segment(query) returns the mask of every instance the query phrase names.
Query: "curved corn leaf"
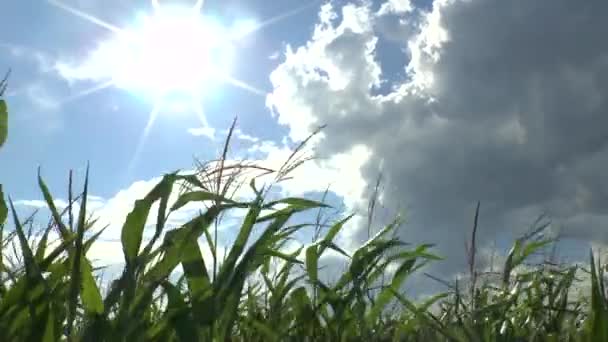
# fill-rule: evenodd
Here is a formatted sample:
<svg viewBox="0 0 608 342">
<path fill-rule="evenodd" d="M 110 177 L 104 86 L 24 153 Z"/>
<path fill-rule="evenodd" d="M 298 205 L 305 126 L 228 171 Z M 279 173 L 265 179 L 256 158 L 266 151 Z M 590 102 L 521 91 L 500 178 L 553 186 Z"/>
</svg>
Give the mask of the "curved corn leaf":
<svg viewBox="0 0 608 342">
<path fill-rule="evenodd" d="M 70 232 L 62 221 L 60 213 L 57 209 L 52 196 L 47 186 L 43 180 L 41 176 L 40 168 L 38 171 L 38 180 L 39 186 L 43 194 L 44 199 L 48 207 L 51 212 L 53 219 L 59 230 L 61 236 L 64 241 L 69 238 Z"/>
<path fill-rule="evenodd" d="M 319 257 L 317 245 L 313 244 L 307 248 L 305 253 L 306 263 L 306 270 L 308 274 L 309 279 L 312 284 L 316 284 L 318 279 L 318 259 Z"/>
<path fill-rule="evenodd" d="M 4 225 L 8 215 L 8 208 L 5 201 L 2 186 L 0 183 L 0 226 Z"/>
<path fill-rule="evenodd" d="M 322 202 L 307 199 L 303 198 L 289 197 L 278 200 L 269 202 L 263 206 L 263 209 L 267 209 L 272 208 L 278 204 L 285 204 L 293 208 L 297 208 L 301 210 L 311 209 L 316 208 L 331 208 L 331 206 Z"/>
<path fill-rule="evenodd" d="M 590 310 L 586 324 L 586 331 L 592 341 L 608 341 L 608 312 L 606 294 L 602 292 L 600 283 L 605 281 L 598 276 L 595 260 L 592 251 L 590 251 L 591 283 L 591 304 L 589 310 Z"/>
<path fill-rule="evenodd" d="M 4 144 L 7 138 L 8 134 L 8 110 L 7 105 L 5 100 L 0 99 L 0 147 Z"/>
<path fill-rule="evenodd" d="M 179 340 L 184 342 L 189 341 L 196 340 L 197 333 L 196 324 L 188 312 L 189 307 L 186 303 L 182 294 L 176 286 L 165 280 L 162 284 L 168 299 L 167 308 L 167 315 L 176 333 Z"/>
<path fill-rule="evenodd" d="M 82 284 L 82 271 L 83 243 L 85 227 L 86 211 L 88 192 L 89 167 L 87 166 L 85 178 L 83 195 L 78 218 L 75 243 L 74 252 L 71 256 L 72 267 L 71 272 L 68 303 L 68 309 L 67 332 L 68 338 L 72 338 L 72 332 L 76 315 L 77 304 Z"/>
<path fill-rule="evenodd" d="M 209 191 L 192 191 L 181 195 L 171 208 L 172 211 L 178 210 L 184 206 L 192 202 L 199 202 L 212 201 L 215 203 L 221 203 L 240 204 L 235 201 Z M 243 206 L 246 204 L 242 204 Z"/>
<path fill-rule="evenodd" d="M 82 283 L 81 298 L 83 306 L 85 310 L 88 314 L 102 314 L 104 310 L 103 300 L 95 279 L 93 275 L 92 267 L 89 261 L 83 258 L 81 265 Z"/>
<path fill-rule="evenodd" d="M 166 199 L 170 196 L 175 178 L 174 173 L 163 177 L 161 181 L 146 195 L 144 199 L 138 200 L 135 203 L 134 209 L 129 213 L 126 219 L 121 232 L 121 238 L 126 264 L 132 264 L 139 251 L 141 245 L 143 232 L 149 213 L 153 204 L 160 199 Z"/>
</svg>

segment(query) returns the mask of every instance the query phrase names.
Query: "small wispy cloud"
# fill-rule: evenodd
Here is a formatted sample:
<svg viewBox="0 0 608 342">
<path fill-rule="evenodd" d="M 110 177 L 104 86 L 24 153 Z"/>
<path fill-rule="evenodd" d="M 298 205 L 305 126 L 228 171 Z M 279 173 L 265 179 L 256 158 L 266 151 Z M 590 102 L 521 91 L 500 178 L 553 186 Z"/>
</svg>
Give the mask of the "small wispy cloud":
<svg viewBox="0 0 608 342">
<path fill-rule="evenodd" d="M 101 82 L 111 79 L 117 66 L 120 61 L 120 56 L 119 52 L 121 48 L 118 40 L 111 40 L 99 43 L 95 50 L 88 53 L 86 57 L 82 60 L 71 59 L 67 60 L 65 59 L 57 61 L 53 66 L 54 69 L 60 76 L 71 84 L 80 81 L 88 81 Z"/>
<path fill-rule="evenodd" d="M 17 206 L 20 206 L 33 208 L 38 209 L 47 208 L 47 204 L 45 201 L 41 200 L 18 200 L 13 203 Z M 65 201 L 60 199 L 56 199 L 53 204 L 58 208 L 66 208 L 69 204 Z"/>
<path fill-rule="evenodd" d="M 191 128 L 187 130 L 188 133 L 194 136 L 203 136 L 213 140 L 215 139 L 215 129 L 211 127 L 202 127 L 198 128 Z"/>
<path fill-rule="evenodd" d="M 25 61 L 34 63 L 37 67 L 38 71 L 44 73 L 50 73 L 55 71 L 55 60 L 50 54 L 46 53 L 41 50 L 21 45 L 15 44 L 10 43 L 0 42 L 0 48 L 6 51 L 14 58 L 18 59 L 22 62 Z"/>
<path fill-rule="evenodd" d="M 260 138 L 244 133 L 241 129 L 237 128 L 233 130 L 233 137 L 237 138 L 237 139 L 254 143 L 260 142 Z M 229 130 L 225 129 L 227 130 L 222 130 L 222 133 L 226 135 L 228 134 Z"/>
</svg>

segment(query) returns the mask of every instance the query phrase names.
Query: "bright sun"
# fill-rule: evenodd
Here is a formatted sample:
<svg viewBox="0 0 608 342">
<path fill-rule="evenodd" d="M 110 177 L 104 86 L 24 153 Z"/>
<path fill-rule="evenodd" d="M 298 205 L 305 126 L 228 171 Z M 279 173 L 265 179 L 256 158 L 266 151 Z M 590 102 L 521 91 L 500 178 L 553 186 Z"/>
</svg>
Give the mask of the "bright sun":
<svg viewBox="0 0 608 342">
<path fill-rule="evenodd" d="M 219 25 L 188 8 L 174 7 L 158 7 L 152 16 L 141 16 L 134 27 L 124 31 L 120 36 L 122 42 L 121 61 L 117 66 L 112 81 L 119 87 L 137 91 L 156 98 L 175 92 L 185 92 L 197 97 L 203 95 L 212 85 L 227 80 L 235 53 L 229 32 Z"/>
<path fill-rule="evenodd" d="M 201 11 L 205 0 L 197 0 L 192 7 L 161 5 L 159 0 L 151 0 L 153 11 L 151 15 L 140 15 L 132 27 L 122 28 L 115 26 L 92 15 L 67 5 L 58 0 L 45 0 L 50 4 L 108 30 L 114 33 L 117 43 L 111 54 L 112 64 L 111 79 L 92 88 L 70 97 L 66 101 L 82 97 L 112 86 L 145 96 L 153 101 L 154 105 L 136 148 L 129 170 L 134 166 L 156 119 L 160 112 L 174 113 L 174 108 L 190 107 L 200 120 L 202 127 L 195 130 L 213 139 L 215 131 L 208 124 L 202 108 L 202 98 L 220 83 L 226 83 L 264 97 L 267 93 L 229 75 L 235 55 L 234 45 L 242 38 L 267 26 L 297 14 L 317 4 L 321 0 L 311 0 L 304 5 L 259 23 L 243 22 L 247 24 L 232 30 L 226 28 L 213 19 L 202 16 Z"/>
</svg>

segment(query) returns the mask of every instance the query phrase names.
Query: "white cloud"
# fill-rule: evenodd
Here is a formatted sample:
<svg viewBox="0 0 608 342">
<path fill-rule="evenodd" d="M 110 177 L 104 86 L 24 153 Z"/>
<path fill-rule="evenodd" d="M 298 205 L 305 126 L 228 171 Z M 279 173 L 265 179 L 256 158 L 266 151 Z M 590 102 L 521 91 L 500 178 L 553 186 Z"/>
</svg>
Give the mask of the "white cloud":
<svg viewBox="0 0 608 342">
<path fill-rule="evenodd" d="M 409 0 L 388 0 L 382 4 L 378 12 L 378 15 L 395 14 L 403 14 L 412 11 L 414 7 Z"/>
<path fill-rule="evenodd" d="M 120 56 L 117 52 L 123 50 L 124 52 L 124 48 L 119 40 L 110 40 L 99 43 L 95 49 L 87 55 L 83 62 L 61 60 L 56 62 L 54 68 L 58 74 L 71 83 L 79 81 L 91 81 L 104 82 L 110 80 L 117 67 L 121 63 Z"/>
<path fill-rule="evenodd" d="M 53 72 L 54 68 L 53 66 L 54 62 L 53 58 L 49 55 L 41 51 L 27 46 L 5 43 L 0 43 L 0 48 L 6 49 L 13 57 L 18 59 L 22 61 L 26 60 L 27 61 L 33 62 L 41 73 L 46 73 Z"/>
<path fill-rule="evenodd" d="M 236 128 L 233 132 L 234 137 L 235 137 L 240 140 L 243 140 L 249 142 L 256 143 L 260 141 L 260 139 L 251 135 L 242 132 L 240 128 Z M 223 130 L 222 133 L 224 134 L 228 134 L 228 130 Z"/>
<path fill-rule="evenodd" d="M 319 22 L 309 41 L 299 47 L 287 46 L 284 62 L 270 75 L 274 90 L 266 100 L 280 124 L 287 126 L 290 137 L 297 140 L 307 136 L 318 124 L 328 124 L 322 137 L 312 144 L 315 152 L 327 158 L 348 152 L 354 146 L 363 146 L 370 155 L 352 172 L 362 177 L 348 189 L 367 197 L 381 164 L 385 188 L 381 192 L 382 204 L 408 207 L 406 229 L 401 235 L 408 241 L 436 242 L 446 261 L 439 263 L 441 272 L 453 272 L 465 266 L 463 242 L 472 222 L 474 206 L 478 199 L 482 201 L 480 245 L 500 234 L 514 232 L 513 225 L 533 221 L 543 210 L 566 225 L 563 232 L 589 239 L 606 240 L 604 232 L 608 183 L 603 171 L 608 164 L 608 136 L 604 122 L 608 102 L 604 95 L 608 89 L 608 46 L 598 33 L 607 29 L 603 16 L 608 9 L 603 3 L 595 2 L 584 9 L 567 1 L 511 2 L 468 0 L 436 0 L 430 9 L 411 9 L 409 1 L 386 1 L 375 14 L 366 5 L 325 5 L 319 15 Z M 371 91 L 382 81 L 389 82 L 391 75 L 382 74 L 376 51 L 380 39 L 388 40 L 408 52 L 401 62 L 408 77 L 393 83 L 389 93 L 381 97 Z M 363 238 L 353 234 L 354 242 Z"/>
<path fill-rule="evenodd" d="M 199 128 L 191 128 L 187 130 L 189 134 L 190 134 L 194 136 L 204 136 L 212 140 L 214 140 L 215 136 L 215 130 L 211 127 L 203 127 Z"/>
<path fill-rule="evenodd" d="M 17 206 L 22 206 L 36 208 L 38 209 L 43 208 L 47 208 L 47 204 L 45 201 L 41 200 L 18 200 L 13 203 Z M 67 207 L 67 202 L 64 201 L 59 199 L 60 200 L 55 200 L 54 203 L 57 208 L 63 208 Z"/>
</svg>

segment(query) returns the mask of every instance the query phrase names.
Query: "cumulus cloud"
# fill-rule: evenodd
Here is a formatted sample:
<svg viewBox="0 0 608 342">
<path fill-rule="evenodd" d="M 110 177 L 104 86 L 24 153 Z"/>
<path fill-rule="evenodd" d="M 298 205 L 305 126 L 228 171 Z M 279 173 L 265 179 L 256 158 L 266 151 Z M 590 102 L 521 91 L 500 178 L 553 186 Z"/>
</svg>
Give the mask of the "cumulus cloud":
<svg viewBox="0 0 608 342">
<path fill-rule="evenodd" d="M 325 5 L 320 12 L 318 24 L 311 39 L 303 46 L 287 48 L 283 62 L 270 76 L 274 89 L 267 103 L 294 140 L 303 137 L 319 124 L 329 124 L 314 149 L 321 155 L 329 156 L 347 151 L 354 145 L 362 146 L 371 153 L 360 168 L 364 181 L 355 185 L 363 195 L 369 195 L 381 164 L 385 187 L 380 196 L 384 204 L 407 207 L 407 222 L 401 234 L 405 240 L 436 242 L 446 261 L 435 266 L 445 274 L 455 273 L 465 265 L 464 239 L 471 226 L 475 202 L 482 201 L 480 240 L 482 245 L 520 228 L 515 225 L 532 222 L 544 211 L 562 225 L 562 234 L 585 240 L 607 240 L 605 225 L 608 185 L 602 173 L 607 161 L 608 131 L 606 122 L 608 79 L 608 46 L 603 36 L 608 5 L 598 0 L 579 4 L 568 1 L 529 1 L 435 0 L 431 9 L 413 9 L 409 2 L 388 1 L 375 13 L 370 4 Z M 408 53 L 402 62 L 408 77 L 385 95 L 374 95 L 373 89 L 388 77 L 376 57 L 376 45 L 383 39 L 399 42 Z M 388 16 L 393 17 L 392 36 L 386 37 Z"/>
</svg>

